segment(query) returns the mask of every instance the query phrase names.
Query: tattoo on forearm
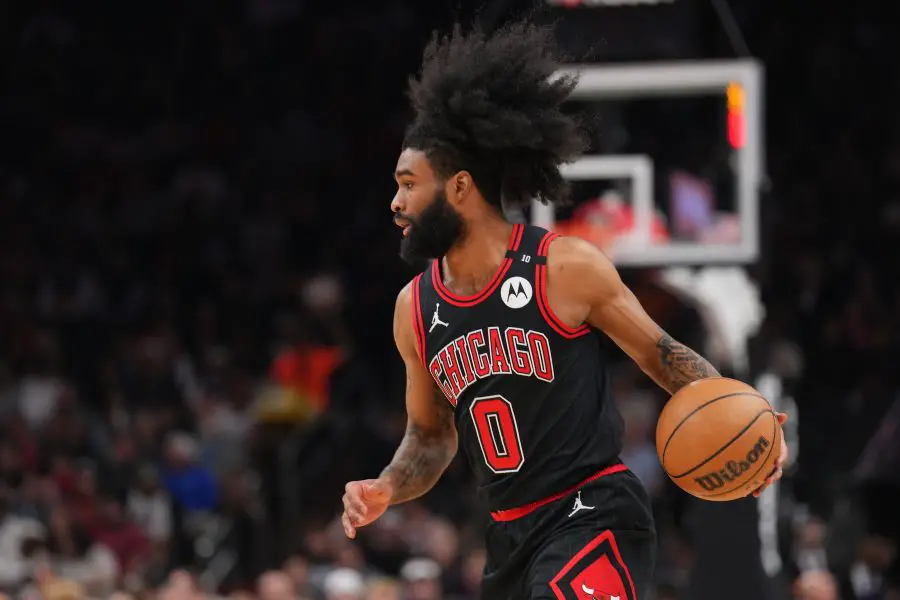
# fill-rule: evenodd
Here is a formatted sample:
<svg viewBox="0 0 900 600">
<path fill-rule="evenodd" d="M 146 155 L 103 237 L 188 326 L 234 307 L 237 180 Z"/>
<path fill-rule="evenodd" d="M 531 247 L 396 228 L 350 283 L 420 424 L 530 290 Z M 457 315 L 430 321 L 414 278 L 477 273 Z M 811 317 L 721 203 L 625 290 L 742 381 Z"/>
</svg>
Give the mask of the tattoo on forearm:
<svg viewBox="0 0 900 600">
<path fill-rule="evenodd" d="M 393 504 L 404 502 L 423 495 L 434 485 L 452 460 L 456 450 L 456 437 L 454 428 L 452 407 L 440 391 L 435 389 L 434 401 L 438 404 L 437 409 L 439 418 L 437 427 L 427 429 L 423 429 L 412 423 L 408 425 L 405 435 L 391 462 L 382 473 L 382 477 L 388 476 L 393 486 L 394 495 L 392 500 Z"/>
<path fill-rule="evenodd" d="M 705 359 L 690 348 L 673 339 L 670 335 L 665 334 L 657 343 L 661 365 L 658 375 L 658 383 L 669 392 L 673 394 L 686 385 L 700 379 L 719 376 L 717 370 Z"/>
</svg>

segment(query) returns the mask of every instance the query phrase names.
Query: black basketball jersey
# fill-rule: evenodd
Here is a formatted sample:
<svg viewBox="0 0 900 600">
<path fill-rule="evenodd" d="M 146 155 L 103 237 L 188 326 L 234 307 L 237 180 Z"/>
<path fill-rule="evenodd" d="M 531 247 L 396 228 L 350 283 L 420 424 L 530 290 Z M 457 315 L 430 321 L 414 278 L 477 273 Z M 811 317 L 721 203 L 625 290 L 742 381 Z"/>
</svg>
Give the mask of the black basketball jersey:
<svg viewBox="0 0 900 600">
<path fill-rule="evenodd" d="M 514 225 L 505 260 L 484 290 L 472 296 L 458 296 L 443 286 L 440 260 L 433 261 L 430 268 L 412 280 L 413 309 L 419 356 L 454 409 L 460 444 L 479 480 L 479 493 L 492 511 L 523 506 L 569 488 L 616 461 L 621 448 L 622 420 L 611 399 L 601 333 L 587 325 L 569 328 L 552 312 L 547 301 L 547 248 L 556 235 L 534 226 Z"/>
</svg>

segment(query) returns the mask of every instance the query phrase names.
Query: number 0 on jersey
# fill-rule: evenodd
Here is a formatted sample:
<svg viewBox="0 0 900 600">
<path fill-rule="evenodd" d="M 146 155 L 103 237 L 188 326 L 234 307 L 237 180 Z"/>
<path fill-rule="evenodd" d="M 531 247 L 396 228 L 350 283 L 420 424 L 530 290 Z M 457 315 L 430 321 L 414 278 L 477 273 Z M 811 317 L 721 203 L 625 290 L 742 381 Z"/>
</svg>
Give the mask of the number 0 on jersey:
<svg viewBox="0 0 900 600">
<path fill-rule="evenodd" d="M 475 398 L 470 406 L 470 413 L 477 431 L 478 437 L 485 462 L 495 474 L 518 472 L 524 463 L 524 458 L 517 424 L 511 402 L 499 394 Z"/>
</svg>

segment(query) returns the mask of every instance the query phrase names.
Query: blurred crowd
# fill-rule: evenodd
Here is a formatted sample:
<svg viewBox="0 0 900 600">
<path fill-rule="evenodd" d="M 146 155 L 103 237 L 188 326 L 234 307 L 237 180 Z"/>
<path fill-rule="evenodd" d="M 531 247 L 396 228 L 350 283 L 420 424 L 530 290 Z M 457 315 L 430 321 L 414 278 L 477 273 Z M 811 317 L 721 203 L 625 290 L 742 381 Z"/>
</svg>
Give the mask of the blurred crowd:
<svg viewBox="0 0 900 600">
<path fill-rule="evenodd" d="M 389 219 L 392 167 L 405 125 L 404 82 L 418 63 L 421 47 L 445 3 L 314 3 L 286 0 L 96 3 L 44 2 L 4 4 L 0 26 L 6 84 L 0 101 L 0 467 L 0 591 L 8 597 L 62 599 L 111 598 L 309 600 L 466 600 L 475 598 L 484 560 L 478 510 L 467 467 L 457 460 L 432 495 L 392 510 L 351 544 L 335 522 L 344 481 L 373 475 L 389 460 L 404 428 L 402 365 L 392 347 L 391 318 L 395 295 L 411 274 L 396 256 L 398 243 Z M 798 407 L 799 453 L 778 494 L 782 593 L 803 600 L 896 600 L 900 449 L 897 354 L 900 343 L 900 123 L 891 109 L 900 86 L 889 74 L 899 53 L 879 7 L 866 1 L 823 7 L 818 22 L 788 2 L 734 2 L 753 52 L 767 63 L 770 188 L 763 198 L 764 259 L 750 270 L 763 291 L 768 317 L 748 346 L 752 377 L 775 375 Z M 651 437 L 662 395 L 624 360 L 615 370 L 616 396 L 626 420 L 624 459 L 653 494 L 661 535 L 658 600 L 678 598 L 691 569 L 690 509 L 660 471 Z M 702 346 L 697 316 L 644 272 L 624 274 L 660 322 L 684 342 Z M 709 39 L 711 55 L 724 50 L 723 39 Z"/>
</svg>

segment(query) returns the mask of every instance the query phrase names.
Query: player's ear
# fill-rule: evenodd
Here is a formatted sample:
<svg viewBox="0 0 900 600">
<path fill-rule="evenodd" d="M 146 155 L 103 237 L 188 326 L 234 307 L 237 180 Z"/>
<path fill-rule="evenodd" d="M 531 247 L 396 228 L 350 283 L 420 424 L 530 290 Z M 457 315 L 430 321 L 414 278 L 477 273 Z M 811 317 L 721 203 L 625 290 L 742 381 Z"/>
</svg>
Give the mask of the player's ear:
<svg viewBox="0 0 900 600">
<path fill-rule="evenodd" d="M 468 196 L 473 188 L 474 184 L 471 174 L 467 171 L 459 171 L 448 178 L 445 190 L 448 199 L 455 203 L 460 202 Z"/>
</svg>

